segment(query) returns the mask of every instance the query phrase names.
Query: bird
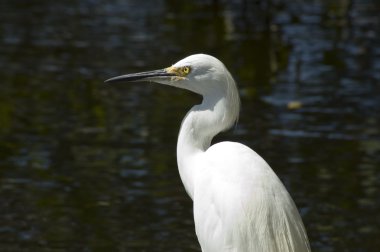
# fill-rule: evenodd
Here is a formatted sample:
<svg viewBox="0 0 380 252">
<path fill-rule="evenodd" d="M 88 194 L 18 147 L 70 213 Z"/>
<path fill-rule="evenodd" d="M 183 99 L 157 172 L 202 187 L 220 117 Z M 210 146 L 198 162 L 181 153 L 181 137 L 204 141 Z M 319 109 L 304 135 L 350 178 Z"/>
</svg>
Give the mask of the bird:
<svg viewBox="0 0 380 252">
<path fill-rule="evenodd" d="M 228 141 L 211 144 L 212 139 L 219 133 L 231 128 L 237 123 L 240 109 L 240 100 L 237 86 L 232 76 L 223 63 L 213 56 L 205 54 L 193 54 L 166 68 L 150 71 L 123 75 L 107 79 L 105 83 L 122 82 L 153 82 L 188 90 L 202 96 L 202 102 L 192 107 L 182 121 L 177 142 L 177 163 L 180 177 L 187 193 L 193 201 L 193 214 L 196 233 L 202 252 L 298 252 L 311 251 L 307 233 L 300 215 L 293 200 L 281 181 L 265 160 L 252 149 L 240 143 Z"/>
</svg>

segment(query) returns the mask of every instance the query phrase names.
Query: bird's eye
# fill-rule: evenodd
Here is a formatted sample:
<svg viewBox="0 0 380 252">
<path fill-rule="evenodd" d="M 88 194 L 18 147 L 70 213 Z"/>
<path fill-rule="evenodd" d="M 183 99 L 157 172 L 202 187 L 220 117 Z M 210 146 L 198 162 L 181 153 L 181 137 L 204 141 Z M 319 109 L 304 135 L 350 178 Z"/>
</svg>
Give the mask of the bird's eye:
<svg viewBox="0 0 380 252">
<path fill-rule="evenodd" d="M 188 66 L 184 66 L 182 69 L 183 74 L 187 75 L 188 74 L 190 73 L 190 67 Z"/>
</svg>

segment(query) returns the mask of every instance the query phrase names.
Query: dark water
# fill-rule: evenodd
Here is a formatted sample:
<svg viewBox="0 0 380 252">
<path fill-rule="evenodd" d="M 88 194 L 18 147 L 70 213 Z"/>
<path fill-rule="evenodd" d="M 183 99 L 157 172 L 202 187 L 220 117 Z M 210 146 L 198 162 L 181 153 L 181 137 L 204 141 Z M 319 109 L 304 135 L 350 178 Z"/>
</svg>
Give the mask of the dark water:
<svg viewBox="0 0 380 252">
<path fill-rule="evenodd" d="M 243 107 L 238 127 L 215 139 L 240 141 L 252 147 L 268 161 L 289 190 L 301 212 L 314 251 L 379 251 L 380 241 L 380 3 L 374 0 L 308 1 L 116 1 L 87 0 L 81 1 L 36 1 L 2 1 L 0 8 L 0 251 L 200 251 L 194 232 L 191 203 L 183 188 L 177 172 L 175 153 L 176 139 L 182 117 L 200 98 L 185 91 L 146 83 L 131 85 L 104 85 L 103 80 L 119 74 L 165 67 L 190 54 L 201 52 L 213 54 L 225 63 L 239 84 Z"/>
</svg>

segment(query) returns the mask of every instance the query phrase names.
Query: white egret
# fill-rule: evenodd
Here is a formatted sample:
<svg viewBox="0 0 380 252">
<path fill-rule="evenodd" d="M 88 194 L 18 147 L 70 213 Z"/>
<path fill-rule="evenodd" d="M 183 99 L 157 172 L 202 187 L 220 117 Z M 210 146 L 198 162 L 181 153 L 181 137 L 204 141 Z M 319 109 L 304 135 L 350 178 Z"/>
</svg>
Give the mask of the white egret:
<svg viewBox="0 0 380 252">
<path fill-rule="evenodd" d="M 196 233 L 203 252 L 239 252 L 258 251 L 263 252 L 310 251 L 307 235 L 300 215 L 291 197 L 282 183 L 264 159 L 247 146 L 234 142 L 221 142 L 210 146 L 212 138 L 218 133 L 231 127 L 237 121 L 240 107 L 240 101 L 237 88 L 234 80 L 224 64 L 214 57 L 203 54 L 196 54 L 185 58 L 165 69 L 124 75 L 109 79 L 105 82 L 132 81 L 150 81 L 190 90 L 203 96 L 202 103 L 193 107 L 184 118 L 180 129 L 177 146 L 177 158 L 179 173 L 182 181 L 187 192 L 193 201 L 193 209 Z"/>
</svg>

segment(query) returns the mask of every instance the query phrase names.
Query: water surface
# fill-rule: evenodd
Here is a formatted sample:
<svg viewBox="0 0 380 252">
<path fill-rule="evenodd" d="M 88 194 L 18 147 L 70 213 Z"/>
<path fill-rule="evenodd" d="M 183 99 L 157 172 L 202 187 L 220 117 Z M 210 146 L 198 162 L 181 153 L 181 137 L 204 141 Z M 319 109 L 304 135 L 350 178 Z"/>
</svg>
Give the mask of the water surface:
<svg viewBox="0 0 380 252">
<path fill-rule="evenodd" d="M 46 1 L 8 1 L 0 4 L 0 154 L 0 251 L 200 251 L 194 231 L 191 201 L 184 191 L 177 170 L 175 153 L 176 139 L 182 118 L 191 106 L 200 101 L 199 97 L 184 91 L 147 83 L 106 85 L 102 81 L 116 75 L 165 67 L 188 55 L 201 52 L 212 54 L 224 62 L 238 82 L 242 100 L 242 110 L 238 125 L 232 130 L 222 134 L 214 141 L 231 140 L 247 144 L 266 159 L 284 183 L 298 206 L 307 229 L 313 251 L 376 251 L 380 245 L 380 121 L 380 4 L 375 1 L 254 1 L 154 1 L 108 1 L 86 0 L 79 3 Z"/>
</svg>

